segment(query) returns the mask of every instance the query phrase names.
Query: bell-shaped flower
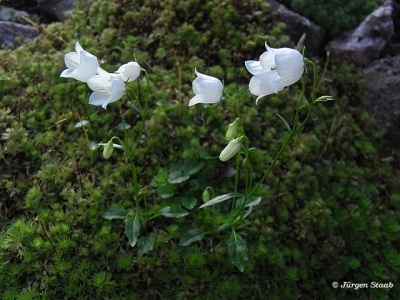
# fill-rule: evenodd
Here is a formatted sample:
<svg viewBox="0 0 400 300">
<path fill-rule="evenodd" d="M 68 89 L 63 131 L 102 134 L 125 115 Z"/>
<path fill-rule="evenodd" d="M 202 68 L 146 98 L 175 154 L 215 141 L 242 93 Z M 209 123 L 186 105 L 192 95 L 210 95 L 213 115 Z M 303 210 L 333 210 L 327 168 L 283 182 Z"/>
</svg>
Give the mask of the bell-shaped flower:
<svg viewBox="0 0 400 300">
<path fill-rule="evenodd" d="M 195 74 L 196 72 L 197 77 L 192 83 L 193 92 L 195 93 L 195 96 L 190 100 L 189 105 L 190 106 L 200 103 L 204 103 L 208 104 L 220 102 L 222 95 L 223 85 L 221 81 L 217 78 L 200 73 L 195 69 Z"/>
<path fill-rule="evenodd" d="M 82 82 L 86 82 L 92 77 L 97 74 L 97 69 L 99 65 L 97 58 L 93 55 L 83 49 L 79 43 L 80 42 L 76 42 L 75 48 L 77 52 L 70 52 L 65 55 L 64 60 L 66 65 L 68 69 L 64 70 L 59 77 L 73 78 Z"/>
<path fill-rule="evenodd" d="M 226 161 L 233 157 L 233 156 L 237 154 L 241 147 L 241 137 L 240 137 L 230 141 L 228 144 L 220 154 L 219 159 L 222 161 Z"/>
<path fill-rule="evenodd" d="M 281 48 L 277 49 L 271 48 L 265 43 L 267 51 L 262 54 L 259 61 L 250 60 L 245 62 L 245 66 L 250 73 L 254 75 L 249 84 L 249 90 L 253 95 L 257 96 L 256 104 L 260 98 L 267 95 L 281 91 L 284 87 L 288 86 L 298 81 L 302 76 L 304 69 L 304 62 L 303 57 L 300 52 L 294 49 L 286 48 Z"/>
<path fill-rule="evenodd" d="M 135 80 L 140 74 L 141 68 L 139 64 L 135 62 L 130 62 L 126 64 L 123 64 L 116 72 L 124 82 L 131 82 Z"/>
<path fill-rule="evenodd" d="M 87 81 L 88 86 L 94 91 L 91 95 L 89 99 L 89 104 L 100 106 L 100 105 L 105 109 L 108 104 L 117 101 L 122 98 L 126 90 L 125 84 L 119 75 L 109 73 L 99 67 L 97 71 L 99 74 L 92 77 Z"/>
</svg>

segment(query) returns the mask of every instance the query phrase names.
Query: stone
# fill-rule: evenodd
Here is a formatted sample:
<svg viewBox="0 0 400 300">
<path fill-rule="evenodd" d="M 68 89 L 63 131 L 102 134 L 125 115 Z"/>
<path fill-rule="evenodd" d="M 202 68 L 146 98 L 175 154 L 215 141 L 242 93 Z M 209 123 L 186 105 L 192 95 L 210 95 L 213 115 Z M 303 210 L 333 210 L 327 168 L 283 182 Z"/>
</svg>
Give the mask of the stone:
<svg viewBox="0 0 400 300">
<path fill-rule="evenodd" d="M 400 55 L 392 57 L 380 59 L 373 62 L 366 67 L 363 71 L 366 82 L 365 85 L 366 89 L 364 98 L 362 103 L 370 115 L 372 117 L 376 120 L 376 124 L 379 130 L 383 132 L 388 141 L 393 143 L 395 146 L 400 147 L 400 63 Z"/>
<path fill-rule="evenodd" d="M 15 10 L 15 9 L 3 6 L 0 5 L 0 21 L 17 21 L 21 19 L 21 16 L 29 18 L 30 17 L 28 13 L 24 11 L 19 10 Z"/>
<path fill-rule="evenodd" d="M 304 33 L 306 34 L 305 43 L 304 43 L 307 55 L 311 54 L 316 55 L 321 54 L 326 38 L 325 30 L 308 19 L 292 11 L 285 6 L 274 0 L 265 0 L 270 6 L 270 11 L 275 19 L 276 20 L 285 24 L 286 28 L 285 34 L 289 35 L 290 39 L 296 45 Z"/>
<path fill-rule="evenodd" d="M 30 25 L 25 25 L 13 22 L 7 21 L 0 21 L 0 45 L 12 46 L 16 47 L 20 45 L 16 39 L 16 38 L 21 37 L 33 40 L 37 38 L 38 32 L 36 28 Z"/>
<path fill-rule="evenodd" d="M 70 10 L 74 7 L 75 0 L 36 0 L 38 4 L 38 7 L 46 14 L 52 17 L 61 21 L 65 21 L 66 20 L 65 13 L 66 12 Z"/>
<path fill-rule="evenodd" d="M 325 49 L 332 57 L 344 59 L 359 66 L 365 66 L 372 61 L 380 57 L 380 52 L 385 45 L 390 39 L 394 32 L 394 26 L 392 18 L 393 8 L 393 0 L 386 0 L 383 5 L 370 14 L 356 29 L 345 32 L 338 37 L 329 42 Z"/>
</svg>

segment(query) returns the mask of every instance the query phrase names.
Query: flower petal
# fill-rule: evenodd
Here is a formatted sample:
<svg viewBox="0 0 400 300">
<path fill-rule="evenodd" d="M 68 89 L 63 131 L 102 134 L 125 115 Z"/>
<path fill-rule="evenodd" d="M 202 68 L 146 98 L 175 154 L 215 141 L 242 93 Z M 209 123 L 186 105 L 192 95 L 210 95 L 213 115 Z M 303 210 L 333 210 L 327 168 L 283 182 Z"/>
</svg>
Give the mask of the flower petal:
<svg viewBox="0 0 400 300">
<path fill-rule="evenodd" d="M 196 67 L 195 70 L 196 77 L 197 75 L 198 77 L 203 79 L 212 81 L 219 82 L 221 85 L 222 87 L 222 82 L 218 79 L 214 77 L 204 74 L 201 73 L 197 71 Z"/>
<path fill-rule="evenodd" d="M 110 79 L 111 81 L 111 95 L 109 101 L 110 102 L 114 102 L 122 98 L 126 90 L 126 87 L 124 82 L 119 75 L 111 75 Z"/>
<path fill-rule="evenodd" d="M 289 85 L 294 83 L 300 79 L 304 71 L 304 62 L 303 57 L 300 52 L 296 50 L 287 48 L 282 48 L 286 50 L 276 54 L 275 60 L 276 64 L 276 69 L 278 73 L 281 77 L 284 77 L 287 81 L 292 83 L 287 84 Z"/>
<path fill-rule="evenodd" d="M 115 72 L 118 73 L 124 82 L 131 82 L 135 80 L 140 74 L 141 69 L 139 64 L 135 62 L 130 62 L 128 63 L 123 65 Z"/>
<path fill-rule="evenodd" d="M 67 69 L 63 71 L 60 75 L 60 77 L 68 78 L 72 78 L 71 73 L 72 75 L 73 70 L 69 69 Z"/>
<path fill-rule="evenodd" d="M 221 82 L 218 80 L 220 82 L 212 81 L 207 79 L 201 78 L 196 78 L 192 83 L 192 87 L 195 94 L 203 93 L 212 94 L 216 94 L 222 92 L 223 87 Z"/>
<path fill-rule="evenodd" d="M 254 75 L 256 75 L 261 73 L 265 71 L 262 66 L 261 67 L 260 61 L 248 60 L 250 61 L 245 61 L 245 66 L 250 73 Z"/>
<path fill-rule="evenodd" d="M 89 88 L 96 92 L 101 93 L 103 93 L 110 94 L 111 84 L 111 80 L 110 82 L 109 76 L 98 75 L 94 75 L 88 80 L 87 81 Z"/>
<path fill-rule="evenodd" d="M 77 41 L 75 45 L 75 46 L 76 51 L 79 55 L 80 53 L 83 49 L 79 42 Z"/>
<path fill-rule="evenodd" d="M 105 95 L 101 93 L 95 92 L 93 92 L 90 97 L 89 100 L 89 104 L 96 105 L 94 106 L 99 106 L 101 105 L 105 110 L 106 108 L 106 107 L 109 102 L 109 100 L 108 102 L 110 96 L 109 95 Z"/>
<path fill-rule="evenodd" d="M 192 106 L 201 103 L 210 104 L 219 102 L 219 99 L 213 98 L 208 97 L 206 94 L 197 94 L 190 100 L 188 106 Z"/>
<path fill-rule="evenodd" d="M 64 61 L 68 69 L 72 69 L 73 70 L 78 67 L 80 63 L 80 59 L 78 53 L 74 52 L 70 52 L 66 54 L 64 58 Z"/>
</svg>

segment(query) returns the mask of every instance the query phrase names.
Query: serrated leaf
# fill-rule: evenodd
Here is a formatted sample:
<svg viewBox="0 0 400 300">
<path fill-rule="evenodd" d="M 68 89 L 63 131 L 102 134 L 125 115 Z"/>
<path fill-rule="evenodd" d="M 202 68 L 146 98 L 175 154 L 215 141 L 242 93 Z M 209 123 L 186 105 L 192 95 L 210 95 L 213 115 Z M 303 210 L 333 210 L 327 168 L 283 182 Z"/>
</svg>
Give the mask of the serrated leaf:
<svg viewBox="0 0 400 300">
<path fill-rule="evenodd" d="M 233 230 L 230 238 L 227 242 L 228 253 L 233 264 L 242 272 L 244 271 L 244 264 L 248 259 L 248 252 L 245 241 L 243 240 L 239 234 L 238 234 Z"/>
<path fill-rule="evenodd" d="M 171 205 L 169 206 L 163 207 L 163 208 L 159 210 L 158 214 L 168 217 L 173 218 L 180 218 L 190 213 L 188 212 L 179 206 L 177 205 Z"/>
<path fill-rule="evenodd" d="M 190 176 L 183 173 L 184 172 L 178 171 L 177 171 L 170 173 L 168 176 L 168 182 L 172 184 L 175 184 L 183 182 L 187 180 Z"/>
<path fill-rule="evenodd" d="M 126 221 L 125 230 L 125 234 L 128 238 L 131 247 L 134 247 L 138 240 L 140 228 L 139 216 L 136 213 L 135 215 L 131 217 Z"/>
<path fill-rule="evenodd" d="M 182 199 L 182 203 L 184 207 L 190 210 L 190 209 L 194 208 L 197 202 L 197 199 L 195 198 L 186 198 L 186 197 Z"/>
<path fill-rule="evenodd" d="M 227 194 L 221 195 L 214 198 L 205 203 L 198 208 L 202 208 L 213 205 L 223 202 L 229 199 L 235 197 L 239 197 L 244 195 L 240 193 L 229 193 Z"/>
<path fill-rule="evenodd" d="M 194 242 L 201 240 L 205 234 L 204 233 L 201 229 L 195 228 L 187 231 L 182 235 L 179 244 L 181 246 L 187 246 L 193 243 Z"/>
<path fill-rule="evenodd" d="M 276 114 L 280 119 L 283 123 L 285 127 L 288 131 L 289 132 L 293 131 L 291 129 L 291 128 L 288 123 L 281 115 L 277 114 Z"/>
<path fill-rule="evenodd" d="M 101 215 L 102 217 L 108 220 L 117 219 L 125 219 L 125 218 L 128 213 L 128 212 L 125 208 L 121 207 L 113 207 L 115 208 L 111 208 L 105 212 Z"/>
<path fill-rule="evenodd" d="M 149 236 L 142 236 L 138 241 L 138 251 L 141 255 L 153 250 L 154 244 L 154 238 Z"/>
</svg>

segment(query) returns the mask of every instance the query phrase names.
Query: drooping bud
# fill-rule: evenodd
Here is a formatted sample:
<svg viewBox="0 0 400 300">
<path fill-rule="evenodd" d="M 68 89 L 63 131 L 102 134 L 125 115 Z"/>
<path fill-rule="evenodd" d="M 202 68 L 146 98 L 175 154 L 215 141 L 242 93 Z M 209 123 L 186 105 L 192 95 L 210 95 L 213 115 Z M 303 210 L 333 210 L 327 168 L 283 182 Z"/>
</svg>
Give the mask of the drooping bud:
<svg viewBox="0 0 400 300">
<path fill-rule="evenodd" d="M 111 139 L 107 144 L 104 145 L 103 150 L 103 156 L 105 159 L 109 159 L 110 158 L 112 154 L 114 149 L 114 146 Z"/>
<path fill-rule="evenodd" d="M 210 200 L 210 196 L 208 190 L 208 188 L 206 188 L 203 193 L 202 196 L 203 202 L 205 203 L 209 201 Z"/>
<path fill-rule="evenodd" d="M 230 141 L 231 140 L 235 138 L 236 138 L 238 130 L 238 126 L 239 118 L 237 118 L 233 123 L 229 124 L 225 135 L 226 139 Z"/>
<path fill-rule="evenodd" d="M 221 153 L 219 157 L 221 161 L 226 161 L 233 157 L 233 156 L 237 154 L 241 147 L 241 143 L 240 142 L 241 138 L 242 137 L 231 140 Z"/>
</svg>

